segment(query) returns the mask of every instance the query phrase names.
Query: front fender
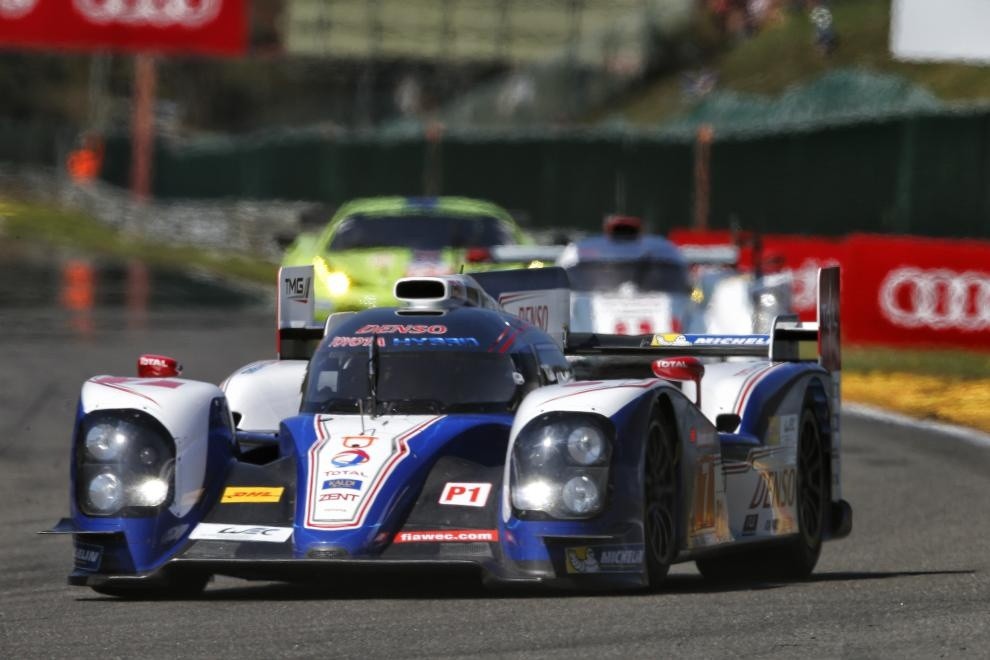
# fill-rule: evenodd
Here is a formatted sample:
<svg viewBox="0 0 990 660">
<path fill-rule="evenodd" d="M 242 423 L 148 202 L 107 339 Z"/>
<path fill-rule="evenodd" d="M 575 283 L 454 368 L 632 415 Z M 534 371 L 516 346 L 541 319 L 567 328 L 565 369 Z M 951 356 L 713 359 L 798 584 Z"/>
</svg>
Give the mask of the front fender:
<svg viewBox="0 0 990 660">
<path fill-rule="evenodd" d="M 153 570 L 179 549 L 190 532 L 218 498 L 223 479 L 235 453 L 232 419 L 223 392 L 214 385 L 190 380 L 166 378 L 134 378 L 102 376 L 88 380 L 82 388 L 73 438 L 70 480 L 71 531 L 76 535 L 76 546 L 87 546 L 89 555 L 102 557 L 100 561 L 80 567 L 91 572 L 138 573 Z M 174 444 L 175 455 L 172 497 L 158 510 L 136 513 L 125 510 L 110 516 L 87 515 L 79 506 L 77 485 L 84 421 L 92 414 L 111 417 L 132 415 L 138 410 L 161 426 Z"/>
</svg>

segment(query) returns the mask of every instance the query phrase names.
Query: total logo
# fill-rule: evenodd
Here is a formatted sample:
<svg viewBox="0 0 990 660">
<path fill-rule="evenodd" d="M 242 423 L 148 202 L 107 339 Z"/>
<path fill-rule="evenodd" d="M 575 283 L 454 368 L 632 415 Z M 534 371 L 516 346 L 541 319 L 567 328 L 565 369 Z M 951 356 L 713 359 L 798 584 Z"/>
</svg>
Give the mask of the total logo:
<svg viewBox="0 0 990 660">
<path fill-rule="evenodd" d="M 350 467 L 368 462 L 370 458 L 367 452 L 360 449 L 353 449 L 340 452 L 333 456 L 331 460 L 332 464 L 337 467 Z"/>
<path fill-rule="evenodd" d="M 9 19 L 14 19 L 19 18 L 31 12 L 37 4 L 38 0 L 0 0 L 0 16 Z"/>
<path fill-rule="evenodd" d="M 98 24 L 108 24 L 151 25 L 155 27 L 166 27 L 179 26 L 187 28 L 196 28 L 212 21 L 218 16 L 223 0 L 73 0 L 74 8 L 89 20 Z M 27 2 L 32 0 L 0 0 L 0 2 Z"/>
</svg>

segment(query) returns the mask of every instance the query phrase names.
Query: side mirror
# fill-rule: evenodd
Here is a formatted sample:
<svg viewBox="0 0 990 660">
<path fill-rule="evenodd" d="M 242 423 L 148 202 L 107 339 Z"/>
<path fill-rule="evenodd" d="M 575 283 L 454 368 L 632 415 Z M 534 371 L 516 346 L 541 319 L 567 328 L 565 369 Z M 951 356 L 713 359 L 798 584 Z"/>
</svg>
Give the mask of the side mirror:
<svg viewBox="0 0 990 660">
<path fill-rule="evenodd" d="M 675 381 L 689 381 L 694 383 L 696 388 L 696 405 L 701 406 L 701 380 L 705 372 L 704 366 L 698 358 L 690 356 L 671 358 L 661 358 L 652 362 L 651 369 L 658 378 Z"/>
<path fill-rule="evenodd" d="M 738 428 L 742 418 L 738 415 L 733 413 L 724 413 L 718 415 L 715 421 L 716 428 L 718 432 L 732 433 Z"/>
<path fill-rule="evenodd" d="M 182 371 L 182 367 L 176 359 L 167 356 L 151 354 L 144 354 L 139 357 L 137 365 L 138 376 L 143 378 L 158 377 L 174 377 L 180 375 Z"/>
</svg>

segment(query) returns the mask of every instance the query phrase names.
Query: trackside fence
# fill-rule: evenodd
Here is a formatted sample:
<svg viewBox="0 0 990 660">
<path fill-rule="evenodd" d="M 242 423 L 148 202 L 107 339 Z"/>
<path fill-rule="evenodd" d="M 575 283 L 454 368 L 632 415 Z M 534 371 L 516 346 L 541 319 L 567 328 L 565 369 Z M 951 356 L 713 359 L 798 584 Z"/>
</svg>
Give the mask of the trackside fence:
<svg viewBox="0 0 990 660">
<path fill-rule="evenodd" d="M 409 134 L 284 132 L 238 138 L 159 142 L 154 162 L 154 195 L 163 199 L 218 198 L 305 200 L 335 204 L 364 195 L 456 194 L 483 197 L 526 214 L 534 227 L 567 227 L 595 231 L 606 213 L 617 211 L 643 216 L 657 232 L 691 223 L 695 201 L 695 134 L 622 129 L 467 132 L 446 132 L 437 127 Z M 708 228 L 727 228 L 734 223 L 762 231 L 839 235 L 855 231 L 961 237 L 990 237 L 990 111 L 974 110 L 793 130 L 783 133 L 715 133 L 708 156 Z M 108 141 L 103 178 L 119 187 L 128 185 L 130 149 L 125 137 Z"/>
</svg>

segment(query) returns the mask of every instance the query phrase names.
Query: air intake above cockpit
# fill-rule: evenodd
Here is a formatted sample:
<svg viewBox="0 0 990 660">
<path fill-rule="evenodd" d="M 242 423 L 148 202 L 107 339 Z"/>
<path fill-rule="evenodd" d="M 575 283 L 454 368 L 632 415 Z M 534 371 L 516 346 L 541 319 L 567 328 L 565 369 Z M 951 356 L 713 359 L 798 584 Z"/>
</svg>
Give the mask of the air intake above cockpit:
<svg viewBox="0 0 990 660">
<path fill-rule="evenodd" d="M 397 281 L 394 288 L 394 295 L 407 310 L 440 310 L 458 307 L 477 307 L 500 310 L 499 304 L 488 295 L 472 277 L 465 275 L 448 275 L 435 277 L 415 277 L 403 278 Z"/>
</svg>

